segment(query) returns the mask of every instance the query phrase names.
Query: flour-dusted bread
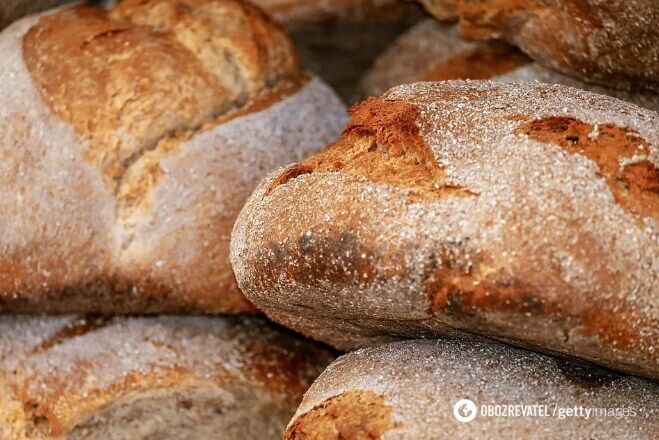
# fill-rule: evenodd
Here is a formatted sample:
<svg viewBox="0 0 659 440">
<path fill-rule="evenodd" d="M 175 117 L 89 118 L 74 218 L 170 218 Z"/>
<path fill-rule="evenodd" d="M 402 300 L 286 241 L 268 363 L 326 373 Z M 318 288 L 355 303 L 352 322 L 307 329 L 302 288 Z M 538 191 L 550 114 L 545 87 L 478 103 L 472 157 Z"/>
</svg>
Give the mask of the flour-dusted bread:
<svg viewBox="0 0 659 440">
<path fill-rule="evenodd" d="M 378 54 L 388 46 L 399 35 L 420 19 L 423 15 L 417 4 L 398 0 L 252 0 L 273 16 L 290 34 L 300 55 L 303 65 L 316 73 L 330 84 L 344 100 L 349 101 L 354 94 L 356 84 Z"/>
<path fill-rule="evenodd" d="M 438 439 L 517 438 L 556 439 L 560 438 L 599 439 L 656 439 L 659 434 L 659 386 L 649 381 L 615 374 L 608 371 L 590 368 L 530 352 L 491 343 L 460 344 L 453 341 L 416 340 L 395 343 L 359 350 L 341 357 L 326 369 L 310 388 L 284 436 L 285 440 L 384 439 L 434 440 Z M 459 421 L 454 414 L 456 403 L 459 417 L 475 417 L 470 421 Z M 464 398 L 472 401 L 461 406 L 457 403 Z M 492 407 L 492 415 L 487 415 L 488 406 Z"/>
<path fill-rule="evenodd" d="M 655 111 L 659 110 L 659 95 L 651 92 L 635 92 L 623 91 L 587 83 L 552 70 L 530 60 L 513 47 L 499 41 L 479 42 L 467 40 L 460 36 L 455 25 L 443 24 L 431 19 L 426 19 L 401 36 L 376 59 L 372 66 L 361 79 L 356 91 L 359 99 L 381 94 L 390 88 L 398 85 L 420 81 L 432 81 L 456 79 L 491 79 L 495 81 L 518 82 L 536 81 L 553 84 L 561 84 L 612 96 L 634 103 Z"/>
<path fill-rule="evenodd" d="M 462 34 L 466 37 L 477 39 L 503 38 L 518 46 L 532 58 L 544 65 L 584 80 L 627 90 L 645 90 L 659 92 L 659 29 L 656 25 L 659 21 L 659 2 L 653 0 L 420 0 L 429 11 L 441 19 L 458 19 Z"/>
<path fill-rule="evenodd" d="M 267 171 L 302 158 L 337 136 L 347 116 L 337 96 L 320 80 L 306 77 L 299 67 L 291 42 L 280 29 L 252 5 L 231 0 L 125 1 L 107 14 L 91 7 L 75 6 L 20 20 L 0 33 L 0 158 L 0 311 L 135 313 L 195 311 L 209 313 L 239 312 L 253 309 L 237 289 L 228 258 L 230 233 L 234 220 L 246 198 Z"/>
<path fill-rule="evenodd" d="M 532 61 L 515 48 L 501 41 L 479 42 L 467 40 L 461 37 L 456 26 L 452 24 L 441 23 L 429 18 L 418 23 L 400 37 L 376 58 L 373 64 L 360 80 L 357 90 L 357 98 L 361 99 L 382 94 L 390 88 L 398 85 L 420 81 L 435 81 L 457 79 L 488 79 L 495 75 L 507 73 Z"/>
<path fill-rule="evenodd" d="M 67 315 L 62 317 L 6 316 L 0 318 L 0 384 L 4 383 L 6 393 L 0 393 L 0 432 L 17 433 L 2 439 L 96 439 L 100 440 L 183 439 L 222 439 L 278 439 L 308 386 L 332 359 L 331 353 L 299 339 L 261 319 L 244 317 L 188 317 L 85 318 Z"/>
<path fill-rule="evenodd" d="M 498 82 L 525 82 L 536 81 L 551 84 L 559 84 L 610 96 L 633 103 L 659 113 L 659 94 L 651 92 L 641 92 L 625 91 L 583 82 L 575 78 L 560 73 L 560 72 L 544 67 L 538 63 L 532 63 L 517 68 L 493 77 L 491 79 Z"/>
<path fill-rule="evenodd" d="M 271 174 L 252 195 L 238 217 L 232 236 L 231 261 L 244 294 L 276 321 L 345 350 L 400 337 L 441 337 L 480 334 L 529 347 L 576 356 L 633 373 L 659 378 L 659 117 L 656 113 L 610 97 L 556 85 L 475 81 L 450 81 L 400 86 L 354 107 L 344 135 L 317 155 Z"/>
</svg>

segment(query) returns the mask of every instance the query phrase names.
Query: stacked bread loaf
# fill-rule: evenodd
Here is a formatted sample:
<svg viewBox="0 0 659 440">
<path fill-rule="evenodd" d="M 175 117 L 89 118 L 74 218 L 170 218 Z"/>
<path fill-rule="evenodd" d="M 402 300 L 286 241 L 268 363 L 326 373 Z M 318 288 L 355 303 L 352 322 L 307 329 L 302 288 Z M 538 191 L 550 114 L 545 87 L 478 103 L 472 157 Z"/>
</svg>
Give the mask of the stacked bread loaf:
<svg viewBox="0 0 659 440">
<path fill-rule="evenodd" d="M 216 438 L 218 431 L 226 438 L 277 438 L 285 427 L 307 387 L 333 355 L 258 318 L 204 317 L 115 317 L 111 314 L 185 313 L 224 314 L 256 311 L 237 288 L 228 260 L 230 231 L 244 200 L 267 171 L 302 158 L 337 136 L 345 120 L 345 109 L 333 91 L 318 78 L 302 70 L 290 40 L 279 26 L 253 5 L 233 0 L 128 1 L 107 10 L 85 5 L 67 6 L 21 19 L 0 32 L 0 147 L 1 163 L 0 310 L 4 313 L 53 313 L 96 314 L 45 317 L 8 315 L 0 319 L 0 439 L 66 439 Z"/>
<path fill-rule="evenodd" d="M 0 440 L 111 439 L 274 439 L 609 438 L 653 439 L 659 437 L 659 88 L 659 35 L 651 24 L 659 18 L 659 6 L 652 1 L 421 0 L 430 15 L 400 36 L 422 14 L 415 6 L 394 0 L 254 0 L 256 6 L 242 0 L 119 0 L 49 7 L 67 2 L 0 1 L 0 27 L 30 11 L 44 11 L 21 18 L 0 31 L 0 393 Z M 348 113 L 327 80 L 343 98 L 359 101 Z"/>
</svg>

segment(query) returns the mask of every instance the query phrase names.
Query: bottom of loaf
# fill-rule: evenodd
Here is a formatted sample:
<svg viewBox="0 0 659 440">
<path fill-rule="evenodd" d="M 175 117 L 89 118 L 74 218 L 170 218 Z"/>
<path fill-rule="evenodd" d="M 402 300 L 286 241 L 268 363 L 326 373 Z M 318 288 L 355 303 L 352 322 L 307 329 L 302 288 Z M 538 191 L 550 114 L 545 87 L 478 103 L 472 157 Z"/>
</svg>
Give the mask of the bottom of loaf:
<svg viewBox="0 0 659 440">
<path fill-rule="evenodd" d="M 0 440 L 63 439 L 210 439 L 279 438 L 299 403 L 305 390 L 333 357 L 329 351 L 322 349 L 256 317 L 165 317 L 94 318 L 75 316 L 47 317 L 25 316 L 0 316 Z"/>
</svg>

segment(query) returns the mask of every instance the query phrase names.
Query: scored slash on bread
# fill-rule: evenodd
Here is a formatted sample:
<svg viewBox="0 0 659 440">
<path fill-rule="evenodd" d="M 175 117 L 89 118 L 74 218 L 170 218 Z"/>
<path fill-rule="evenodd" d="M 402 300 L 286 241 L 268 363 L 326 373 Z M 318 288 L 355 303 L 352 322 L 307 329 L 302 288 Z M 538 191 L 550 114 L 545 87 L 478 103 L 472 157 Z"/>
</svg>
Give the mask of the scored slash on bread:
<svg viewBox="0 0 659 440">
<path fill-rule="evenodd" d="M 229 232 L 245 198 L 268 171 L 302 158 L 336 137 L 345 119 L 345 109 L 337 97 L 323 82 L 302 72 L 288 36 L 256 7 L 233 0 L 127 0 L 108 12 L 85 6 L 73 6 L 22 19 L 0 33 L 0 93 L 5 97 L 0 112 L 0 190 L 0 311 L 55 313 L 66 312 L 117 313 L 197 312 L 226 313 L 254 310 L 237 288 L 228 260 Z"/>
<path fill-rule="evenodd" d="M 62 317 L 6 316 L 0 318 L 0 391 L 0 437 L 9 440 L 184 438 L 215 438 L 220 431 L 226 439 L 273 438 L 279 436 L 311 382 L 333 358 L 331 353 L 299 339 L 259 318 L 237 317 L 192 317 L 188 316 L 108 318 L 73 316 L 67 315 Z"/>
<path fill-rule="evenodd" d="M 345 350 L 402 337 L 490 337 L 537 349 L 579 357 L 635 374 L 658 378 L 659 296 L 659 171 L 657 114 L 616 99 L 555 85 L 461 81 L 404 85 L 356 106 L 342 138 L 311 158 L 273 173 L 256 189 L 239 216 L 232 235 L 231 260 L 239 285 L 249 299 L 275 321 Z"/>
<path fill-rule="evenodd" d="M 656 409 L 659 387 L 655 383 L 525 351 L 490 342 L 465 344 L 453 341 L 413 340 L 362 349 L 340 357 L 326 369 L 310 388 L 284 436 L 285 440 L 320 439 L 401 439 L 418 440 L 492 438 L 547 438 L 656 439 L 659 419 Z M 473 407 L 454 408 L 464 399 L 471 400 Z M 454 410 L 460 416 L 473 416 L 467 423 L 458 420 Z"/>
</svg>

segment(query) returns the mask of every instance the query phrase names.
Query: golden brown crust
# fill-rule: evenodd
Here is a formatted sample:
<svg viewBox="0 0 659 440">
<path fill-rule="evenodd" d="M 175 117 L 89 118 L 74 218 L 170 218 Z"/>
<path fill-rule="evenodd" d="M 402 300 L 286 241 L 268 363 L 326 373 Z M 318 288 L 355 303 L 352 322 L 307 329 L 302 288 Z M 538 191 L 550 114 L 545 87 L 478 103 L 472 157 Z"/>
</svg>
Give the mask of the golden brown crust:
<svg viewBox="0 0 659 440">
<path fill-rule="evenodd" d="M 580 154 L 594 160 L 617 202 L 627 210 L 640 217 L 649 217 L 659 220 L 659 169 L 647 159 L 622 165 L 621 160 L 647 156 L 649 152 L 649 144 L 632 130 L 622 128 L 612 124 L 587 124 L 574 118 L 562 117 L 553 117 L 539 120 L 534 120 L 519 128 L 519 131 L 534 139 L 547 143 L 555 144 L 572 153 Z"/>
<path fill-rule="evenodd" d="M 416 158 L 419 150 L 432 152 L 426 161 L 436 172 L 428 174 L 422 159 L 394 181 L 371 175 L 392 160 L 386 155 L 370 156 L 370 167 L 338 143 L 301 164 L 270 175 L 248 201 L 234 229 L 231 256 L 239 284 L 249 298 L 275 320 L 345 350 L 397 337 L 455 336 L 460 330 L 502 339 L 533 348 L 576 356 L 635 373 L 656 377 L 659 318 L 657 263 L 656 173 L 659 139 L 655 113 L 614 99 L 561 86 L 452 81 L 401 86 L 368 103 L 389 116 L 375 119 L 395 124 L 374 127 L 373 133 L 395 131 L 401 138 L 384 136 Z M 419 182 L 426 187 L 449 185 L 463 190 L 448 197 L 419 198 Z M 400 128 L 399 121 L 409 121 L 417 130 Z M 362 125 L 364 115 L 357 113 L 351 124 Z"/>
<path fill-rule="evenodd" d="M 71 316 L 69 322 L 62 322 L 53 334 L 23 342 L 11 343 L 12 333 L 20 330 L 18 322 L 7 320 L 0 322 L 5 337 L 0 343 L 13 346 L 5 356 L 0 356 L 0 379 L 8 382 L 13 400 L 20 403 L 29 438 L 49 435 L 55 438 L 68 434 L 97 413 L 123 399 L 156 392 L 224 388 L 228 394 L 242 386 L 266 401 L 271 399 L 284 414 L 290 414 L 313 379 L 331 359 L 330 353 L 273 328 L 262 320 L 247 318 L 115 318 L 100 326 L 93 320 Z M 75 327 L 81 331 L 64 335 L 68 330 Z M 42 318 L 23 317 L 24 323 Z"/>
<path fill-rule="evenodd" d="M 383 438 L 394 440 L 435 440 L 445 438 L 532 438 L 542 431 L 542 436 L 553 438 L 594 438 L 611 440 L 623 437 L 638 440 L 654 439 L 658 431 L 657 399 L 659 395 L 659 387 L 656 383 L 583 364 L 546 356 L 489 341 L 409 340 L 357 350 L 343 356 L 330 365 L 310 387 L 287 430 L 294 439 L 379 438 L 380 431 L 369 437 L 362 431 L 350 431 L 359 421 L 376 413 L 377 402 L 385 403 L 394 426 L 384 433 Z M 469 415 L 470 408 L 457 405 L 461 399 L 469 399 L 475 404 L 473 419 L 466 424 L 457 420 L 454 411 L 463 416 Z M 563 416 L 576 407 L 590 408 L 590 416 Z M 605 412 L 595 408 L 620 408 L 602 416 Z M 501 414 L 508 410 L 509 417 L 488 414 L 488 410 Z M 376 401 L 371 405 L 366 405 L 363 396 Z M 308 425 L 313 421 L 320 430 Z"/>
<path fill-rule="evenodd" d="M 357 90 L 357 98 L 378 95 L 394 86 L 419 81 L 461 79 L 490 79 L 500 82 L 531 82 L 536 81 L 551 84 L 560 84 L 611 96 L 634 103 L 654 111 L 659 110 L 659 95 L 651 92 L 632 92 L 613 89 L 584 82 L 533 62 L 518 50 L 500 40 L 480 41 L 470 41 L 460 37 L 456 25 L 440 23 L 432 19 L 427 19 L 416 25 L 402 35 L 381 54 L 377 58 L 371 67 L 360 80 Z"/>
<path fill-rule="evenodd" d="M 455 7 L 461 30 L 465 37 L 478 39 L 503 38 L 518 46 L 532 58 L 543 64 L 584 80 L 627 90 L 645 90 L 659 92 L 659 30 L 651 24 L 659 21 L 659 7 L 654 0 L 500 0 L 461 0 L 446 2 L 441 0 L 424 2 L 431 12 L 447 3 Z"/>
<path fill-rule="evenodd" d="M 216 313 L 253 312 L 254 308 L 238 290 L 228 260 L 229 234 L 245 198 L 266 171 L 300 159 L 337 135 L 346 111 L 332 91 L 320 81 L 302 73 L 291 43 L 280 27 L 253 6 L 232 0 L 127 1 L 108 12 L 80 5 L 22 19 L 0 34 L 5 62 L 0 70 L 6 103 L 0 111 L 1 154 L 9 171 L 2 174 L 2 187 L 14 196 L 0 198 L 2 227 L 9 232 L 0 238 L 0 310 L 52 313 L 64 312 L 121 313 L 194 312 Z"/>
<path fill-rule="evenodd" d="M 298 418 L 289 426 L 284 435 L 285 440 L 337 440 L 341 439 L 360 440 L 376 440 L 381 439 L 383 434 L 395 428 L 392 418 L 392 409 L 384 397 L 370 391 L 354 390 L 329 398 Z"/>
<path fill-rule="evenodd" d="M 302 162 L 291 165 L 273 183 L 271 189 L 303 174 L 315 173 L 340 172 L 362 176 L 375 183 L 381 183 L 412 189 L 414 199 L 439 199 L 450 195 L 457 196 L 470 195 L 467 189 L 445 183 L 445 175 L 433 156 L 432 152 L 421 138 L 415 122 L 419 115 L 417 109 L 402 101 L 392 102 L 374 98 L 369 99 L 352 107 L 350 111 L 351 118 L 341 138 L 321 152 Z"/>
<path fill-rule="evenodd" d="M 74 7 L 44 17 L 26 35 L 24 41 L 25 62 L 39 89 L 55 114 L 74 127 L 80 136 L 92 143 L 84 155 L 91 163 L 101 168 L 112 191 L 117 191 L 126 170 L 143 151 L 155 149 L 159 143 L 175 138 L 164 149 L 176 149 L 176 137 L 236 108 L 286 80 L 299 82 L 300 73 L 291 44 L 274 25 L 253 8 L 236 2 L 191 1 L 184 3 L 162 0 L 145 2 L 124 1 L 108 15 L 96 8 Z M 223 20 L 221 12 L 232 18 Z M 155 175 L 145 170 L 144 175 Z"/>
<path fill-rule="evenodd" d="M 503 74 L 528 63 L 528 59 L 512 47 L 506 44 L 493 42 L 480 48 L 475 49 L 466 53 L 460 54 L 439 63 L 432 68 L 425 76 L 422 80 L 433 81 L 457 79 L 488 79 L 493 76 Z"/>
</svg>

